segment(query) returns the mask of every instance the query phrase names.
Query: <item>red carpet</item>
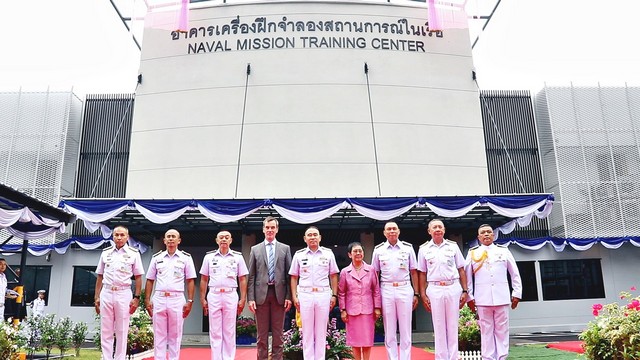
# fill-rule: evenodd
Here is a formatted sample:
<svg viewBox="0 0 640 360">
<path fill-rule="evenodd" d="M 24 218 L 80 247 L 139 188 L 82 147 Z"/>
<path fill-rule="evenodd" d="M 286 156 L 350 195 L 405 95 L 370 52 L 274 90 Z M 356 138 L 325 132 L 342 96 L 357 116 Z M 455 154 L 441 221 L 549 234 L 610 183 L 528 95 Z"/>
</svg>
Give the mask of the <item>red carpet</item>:
<svg viewBox="0 0 640 360">
<path fill-rule="evenodd" d="M 584 349 L 582 348 L 583 342 L 581 341 L 567 341 L 563 342 L 553 343 L 547 345 L 546 347 L 549 348 L 566 351 L 578 353 L 584 353 Z"/>
<path fill-rule="evenodd" d="M 180 355 L 180 360 L 209 359 L 210 357 L 210 348 L 182 348 Z M 237 349 L 235 360 L 256 360 L 256 347 L 241 347 Z M 431 360 L 435 359 L 433 354 L 422 349 L 414 347 L 412 347 L 412 360 Z M 386 359 L 386 352 L 384 346 L 375 346 L 372 350 L 371 359 Z M 144 360 L 153 360 L 153 357 L 151 357 Z"/>
</svg>

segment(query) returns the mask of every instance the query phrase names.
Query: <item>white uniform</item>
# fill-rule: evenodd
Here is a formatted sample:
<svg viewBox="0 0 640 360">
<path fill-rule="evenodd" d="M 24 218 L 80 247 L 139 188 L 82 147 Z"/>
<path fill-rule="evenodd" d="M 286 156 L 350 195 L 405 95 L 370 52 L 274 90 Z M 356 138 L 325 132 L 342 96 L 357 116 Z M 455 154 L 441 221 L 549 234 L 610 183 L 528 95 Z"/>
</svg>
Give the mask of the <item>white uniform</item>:
<svg viewBox="0 0 640 360">
<path fill-rule="evenodd" d="M 297 295 L 300 306 L 300 313 L 302 324 L 303 350 L 303 356 L 305 360 L 324 360 L 326 351 L 326 336 L 332 293 L 329 276 L 339 272 L 334 254 L 330 249 L 321 246 L 314 252 L 309 247 L 298 250 L 293 257 L 289 274 L 298 277 Z"/>
<path fill-rule="evenodd" d="M 7 287 L 7 281 L 6 276 L 4 273 L 0 273 L 0 315 L 4 315 L 5 305 L 6 297 L 5 299 Z M 0 320 L 4 321 L 4 317 Z"/>
<path fill-rule="evenodd" d="M 466 269 L 469 292 L 469 301 L 474 299 L 478 309 L 479 323 L 481 330 L 481 351 L 483 360 L 502 360 L 507 358 L 509 349 L 509 306 L 511 302 L 511 296 L 522 299 L 522 285 L 520 275 L 515 260 L 509 250 L 505 247 L 492 244 L 488 246 L 482 245 L 470 249 L 466 261 Z M 513 290 L 510 295 L 507 272 L 511 278 Z"/>
<path fill-rule="evenodd" d="M 414 293 L 411 281 L 410 271 L 417 268 L 416 256 L 413 246 L 409 243 L 398 240 L 394 246 L 387 241 L 376 246 L 372 256 L 372 265 L 376 272 L 380 272 L 380 281 L 382 304 L 383 323 L 385 331 L 385 346 L 389 360 L 407 360 L 411 358 L 411 327 Z M 396 333 L 399 325 L 400 340 L 399 351 Z"/>
<path fill-rule="evenodd" d="M 32 301 L 32 312 L 33 316 L 43 316 L 46 303 L 45 305 L 45 300 L 38 297 Z"/>
<path fill-rule="evenodd" d="M 132 299 L 131 285 L 132 277 L 145 274 L 138 250 L 125 244 L 122 248 L 118 249 L 113 245 L 103 250 L 95 273 L 103 276 L 102 289 L 100 293 L 101 352 L 103 360 L 125 360 L 127 344 L 127 339 L 130 322 L 129 306 Z M 114 332 L 115 334 L 116 344 L 115 357 L 113 354 Z"/>
<path fill-rule="evenodd" d="M 186 303 L 184 293 L 186 279 L 195 279 L 197 275 L 191 255 L 178 249 L 172 256 L 165 250 L 157 253 L 153 256 L 146 275 L 146 279 L 155 281 L 153 299 L 154 359 L 166 359 L 168 354 L 168 360 L 178 360 L 179 358 L 184 319 L 183 318 L 183 308 Z"/>
<path fill-rule="evenodd" d="M 460 298 L 462 294 L 462 287 L 460 283 L 460 274 L 458 269 L 464 268 L 465 262 L 458 245 L 452 241 L 445 239 L 439 246 L 432 239 L 420 246 L 418 257 L 418 270 L 426 274 L 427 287 L 426 294 L 430 300 L 435 341 L 435 359 L 440 360 L 458 360 L 458 326 Z"/>
<path fill-rule="evenodd" d="M 211 360 L 234 360 L 236 351 L 235 339 L 236 335 L 236 320 L 239 296 L 237 290 L 239 277 L 248 275 L 247 266 L 241 253 L 233 250 L 224 255 L 217 250 L 206 253 L 199 273 L 209 277 L 208 285 L 209 291 L 207 296 L 211 353 Z"/>
</svg>

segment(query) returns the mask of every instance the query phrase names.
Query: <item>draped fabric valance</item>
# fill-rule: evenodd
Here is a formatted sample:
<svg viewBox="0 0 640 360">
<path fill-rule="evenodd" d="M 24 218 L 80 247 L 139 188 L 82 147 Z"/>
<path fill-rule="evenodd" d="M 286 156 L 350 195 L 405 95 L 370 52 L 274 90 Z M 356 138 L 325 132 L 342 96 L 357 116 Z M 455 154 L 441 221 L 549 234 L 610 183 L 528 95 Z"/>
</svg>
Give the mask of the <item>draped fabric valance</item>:
<svg viewBox="0 0 640 360">
<path fill-rule="evenodd" d="M 19 238 L 29 240 L 38 239 L 57 232 L 61 233 L 65 232 L 65 222 L 62 221 L 49 219 L 35 213 L 27 207 L 17 209 L 6 209 L 0 208 L 0 229 L 6 229 L 12 235 Z"/>
<path fill-rule="evenodd" d="M 488 209 L 511 220 L 496 228 L 496 243 L 509 245 L 516 244 L 524 249 L 537 250 L 549 244 L 557 251 L 563 251 L 567 245 L 576 250 L 582 251 L 590 249 L 596 242 L 609 249 L 616 249 L 628 242 L 640 248 L 640 237 L 600 238 L 561 238 L 547 237 L 532 239 L 507 239 L 504 235 L 512 232 L 518 227 L 527 227 L 534 217 L 546 218 L 552 210 L 554 198 L 551 194 L 524 194 L 518 195 L 458 196 L 432 197 L 299 199 L 237 199 L 231 200 L 185 199 L 181 200 L 119 199 L 63 199 L 58 207 L 83 220 L 84 225 L 92 233 L 101 231 L 92 237 L 72 238 L 52 244 L 37 245 L 29 244 L 29 252 L 34 255 L 43 255 L 52 250 L 62 254 L 74 243 L 86 250 L 98 248 L 111 238 L 111 229 L 103 223 L 121 215 L 125 211 L 138 213 L 152 223 L 163 224 L 176 220 L 187 213 L 197 212 L 216 223 L 228 223 L 241 220 L 262 209 L 273 209 L 282 217 L 298 224 L 309 224 L 321 221 L 346 208 L 368 218 L 381 221 L 394 219 L 414 209 L 427 209 L 440 217 L 447 218 L 462 217 L 479 208 Z M 36 239 L 52 233 L 65 231 L 65 222 L 44 218 L 25 207 L 21 209 L 0 209 L 0 228 L 5 229 L 18 238 Z M 141 251 L 146 251 L 146 245 L 131 239 L 131 245 L 139 247 Z M 17 250 L 19 245 L 7 244 L 1 248 L 6 251 Z"/>
<path fill-rule="evenodd" d="M 27 249 L 30 254 L 36 256 L 43 256 L 47 254 L 51 251 L 55 251 L 59 254 L 64 254 L 72 244 L 76 244 L 81 248 L 85 250 L 93 250 L 101 247 L 103 244 L 113 242 L 109 239 L 106 239 L 101 236 L 93 237 L 71 238 L 51 244 L 29 244 Z M 133 238 L 129 238 L 129 245 L 138 249 L 143 253 L 147 251 L 149 247 L 142 243 L 137 241 Z M 17 251 L 21 250 L 22 246 L 21 244 L 7 244 L 0 248 L 4 251 Z"/>
<path fill-rule="evenodd" d="M 164 224 L 177 219 L 188 211 L 196 211 L 211 220 L 220 223 L 227 223 L 239 220 L 263 208 L 271 208 L 284 218 L 296 223 L 307 224 L 317 222 L 331 216 L 342 209 L 353 209 L 365 217 L 381 221 L 389 220 L 402 215 L 414 208 L 427 208 L 437 215 L 446 218 L 460 217 L 479 207 L 488 207 L 496 213 L 514 220 L 499 227 L 498 232 L 511 233 L 517 226 L 527 226 L 534 216 L 544 219 L 551 211 L 554 199 L 551 194 L 528 194 L 523 195 L 454 196 L 444 197 L 361 198 L 303 199 L 226 200 L 146 200 L 124 199 L 66 199 L 60 202 L 60 207 L 82 219 L 87 229 L 92 232 L 99 230 L 104 238 L 111 237 L 111 229 L 101 223 L 113 218 L 125 211 L 137 211 L 152 223 Z"/>
<path fill-rule="evenodd" d="M 540 249 L 546 245 L 550 245 L 558 252 L 562 252 L 567 245 L 576 250 L 583 251 L 590 249 L 595 244 L 599 244 L 608 249 L 617 249 L 628 242 L 637 247 L 640 247 L 640 237 L 636 236 L 629 236 L 627 237 L 588 238 L 568 238 L 546 237 L 531 239 L 502 239 L 496 240 L 496 243 L 505 245 L 516 244 L 521 247 L 528 250 L 536 250 Z"/>
</svg>

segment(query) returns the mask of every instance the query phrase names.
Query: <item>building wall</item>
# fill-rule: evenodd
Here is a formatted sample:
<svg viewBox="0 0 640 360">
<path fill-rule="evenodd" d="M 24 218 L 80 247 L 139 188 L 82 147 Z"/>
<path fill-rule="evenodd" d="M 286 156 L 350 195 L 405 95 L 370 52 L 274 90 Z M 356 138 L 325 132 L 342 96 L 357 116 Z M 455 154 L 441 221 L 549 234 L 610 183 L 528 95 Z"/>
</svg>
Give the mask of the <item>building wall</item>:
<svg viewBox="0 0 640 360">
<path fill-rule="evenodd" d="M 82 101 L 72 92 L 44 92 L 22 92 L 0 93 L 0 182 L 48 204 L 56 206 L 61 196 L 67 196 L 73 193 L 79 146 L 79 138 L 82 116 Z M 54 237 L 50 236 L 33 242 L 44 244 L 52 242 Z M 7 237 L 3 231 L 0 235 L 1 242 Z M 12 239 L 10 243 L 23 243 L 18 239 Z"/>
<path fill-rule="evenodd" d="M 588 322 L 593 320 L 591 309 L 594 304 L 599 303 L 604 304 L 620 301 L 619 295 L 620 291 L 628 291 L 633 286 L 638 286 L 637 274 L 640 270 L 640 266 L 637 260 L 640 256 L 640 249 L 628 243 L 617 249 L 609 249 L 597 244 L 587 251 L 576 251 L 567 246 L 563 252 L 557 252 L 550 246 L 546 246 L 539 250 L 525 250 L 516 245 L 512 245 L 509 247 L 517 261 L 535 261 L 538 292 L 539 300 L 521 302 L 516 310 L 511 311 L 510 318 L 511 333 L 550 331 L 582 331 Z M 543 300 L 543 293 L 539 262 L 547 260 L 572 260 L 574 259 L 600 259 L 605 290 L 605 298 L 566 300 Z"/>
<path fill-rule="evenodd" d="M 532 98 L 529 91 L 504 90 L 494 91 L 481 91 L 480 95 L 490 190 L 491 194 L 545 193 L 542 169 Z M 547 219 L 540 220 L 536 218 L 525 228 L 518 227 L 515 231 L 505 236 L 511 238 L 537 238 L 549 235 Z"/>
<path fill-rule="evenodd" d="M 88 94 L 85 101 L 80 153 L 76 159 L 78 163 L 77 184 L 75 191 L 75 197 L 82 198 L 121 198 L 125 196 L 127 180 L 126 174 L 128 169 L 132 119 L 135 99 L 133 94 Z M 72 225 L 71 233 L 75 236 L 89 235 L 89 233 L 84 227 L 80 219 Z"/>
<path fill-rule="evenodd" d="M 540 130 L 540 142 L 547 191 L 556 193 L 556 208 L 550 217 L 552 235 L 562 237 L 616 237 L 640 235 L 640 87 L 599 87 L 545 87 L 536 97 L 536 117 Z"/>
<path fill-rule="evenodd" d="M 160 13 L 147 19 L 140 70 L 143 78 L 136 95 L 127 191 L 127 197 L 225 198 L 441 195 L 487 193 L 488 187 L 484 142 L 477 89 L 471 75 L 473 68 L 468 30 L 464 28 L 447 29 L 442 37 L 426 32 L 427 12 L 423 5 L 351 2 L 286 1 L 243 4 L 210 5 L 190 11 L 190 33 L 175 38 L 162 26 Z M 336 26 L 333 30 L 295 30 L 298 22 Z M 272 30 L 252 33 L 251 28 L 262 20 L 273 25 Z M 264 42 L 284 40 L 294 42 L 282 48 L 264 48 Z M 373 24 L 373 31 L 359 31 L 351 26 Z M 404 49 L 381 49 L 392 42 L 406 45 Z M 344 31 L 336 31 L 339 22 L 350 22 Z M 354 40 L 356 45 L 334 45 L 346 39 Z M 376 30 L 375 24 L 391 26 L 389 30 Z M 243 48 L 244 41 L 251 41 L 251 49 Z M 321 46 L 323 39 L 333 45 Z M 263 47 L 256 49 L 254 41 Z"/>
</svg>

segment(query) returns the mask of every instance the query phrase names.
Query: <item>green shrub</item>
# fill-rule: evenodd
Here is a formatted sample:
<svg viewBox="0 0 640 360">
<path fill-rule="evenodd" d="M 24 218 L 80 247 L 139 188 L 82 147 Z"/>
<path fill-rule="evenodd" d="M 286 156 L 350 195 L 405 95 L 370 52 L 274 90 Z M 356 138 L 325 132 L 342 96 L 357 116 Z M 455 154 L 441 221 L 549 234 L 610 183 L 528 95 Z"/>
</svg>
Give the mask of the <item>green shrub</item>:
<svg viewBox="0 0 640 360">
<path fill-rule="evenodd" d="M 633 296 L 630 292 L 624 291 L 620 293 L 620 300 L 625 300 L 626 304 L 613 303 L 604 305 L 595 303 L 592 307 L 592 312 L 595 318 L 579 336 L 584 342 L 585 355 L 588 359 L 597 360 L 631 360 L 640 359 L 640 296 Z M 632 287 L 630 291 L 635 291 L 636 287 Z"/>
</svg>

